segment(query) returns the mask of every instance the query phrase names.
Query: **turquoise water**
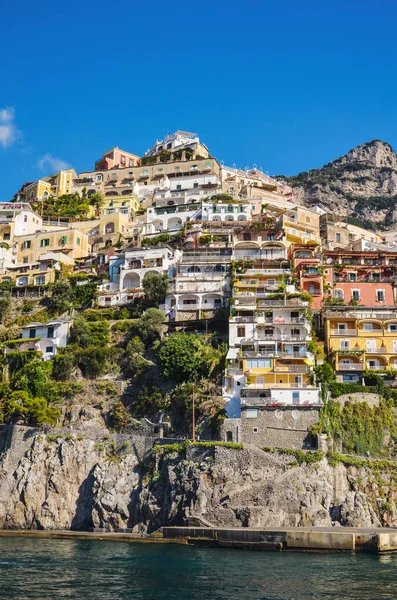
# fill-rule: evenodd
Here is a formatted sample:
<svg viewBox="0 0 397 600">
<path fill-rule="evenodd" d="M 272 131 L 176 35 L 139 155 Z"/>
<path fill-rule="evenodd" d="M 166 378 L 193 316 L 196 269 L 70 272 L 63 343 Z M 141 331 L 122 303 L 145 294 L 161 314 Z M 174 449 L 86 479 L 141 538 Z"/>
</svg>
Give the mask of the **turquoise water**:
<svg viewBox="0 0 397 600">
<path fill-rule="evenodd" d="M 111 599 L 200 600 L 373 600 L 397 600 L 397 555 L 386 556 L 253 552 L 237 550 L 209 549 L 171 545 L 159 545 L 90 541 L 76 541 L 0 538 L 0 598 L 24 600 L 84 599 L 103 600 Z"/>
</svg>

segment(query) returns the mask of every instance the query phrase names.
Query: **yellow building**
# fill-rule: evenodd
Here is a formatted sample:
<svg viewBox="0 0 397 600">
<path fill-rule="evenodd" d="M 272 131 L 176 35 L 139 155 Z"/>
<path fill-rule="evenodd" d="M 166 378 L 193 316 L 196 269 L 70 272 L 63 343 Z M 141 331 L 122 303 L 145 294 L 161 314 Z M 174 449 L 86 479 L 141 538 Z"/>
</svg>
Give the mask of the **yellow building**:
<svg viewBox="0 0 397 600">
<path fill-rule="evenodd" d="M 282 217 L 282 223 L 285 231 L 286 241 L 288 246 L 291 244 L 305 244 L 312 245 L 321 243 L 320 232 L 320 215 L 312 210 L 300 206 L 296 206 L 288 209 Z"/>
<path fill-rule="evenodd" d="M 239 382 L 241 405 L 258 404 L 314 405 L 320 403 L 319 390 L 312 382 L 313 355 L 309 350 L 308 344 L 311 340 L 311 328 L 308 316 L 308 302 L 299 298 L 287 298 L 288 293 L 296 293 L 295 286 L 283 284 L 287 269 L 274 267 L 249 269 L 234 283 L 232 316 L 229 321 L 229 351 L 228 358 L 237 360 L 232 369 Z M 277 291 L 281 291 L 279 298 L 274 298 Z"/>
<path fill-rule="evenodd" d="M 76 172 L 72 169 L 68 169 L 66 170 L 62 170 L 44 179 L 49 180 L 51 186 L 52 196 L 60 196 L 66 194 L 72 193 L 71 189 L 73 181 L 77 176 Z"/>
<path fill-rule="evenodd" d="M 72 187 L 73 181 L 77 176 L 76 172 L 72 169 L 66 169 L 38 180 L 27 185 L 24 191 L 25 199 L 30 202 L 37 200 L 44 200 L 51 196 L 56 197 L 73 192 Z"/>
<path fill-rule="evenodd" d="M 115 195 L 112 196 L 108 191 L 107 193 L 105 193 L 103 202 L 100 213 L 105 214 L 113 214 L 116 212 L 120 212 L 124 214 L 127 214 L 131 217 L 141 209 L 141 205 L 138 199 L 134 194 L 122 195 L 123 196 Z"/>
<path fill-rule="evenodd" d="M 0 277 L 0 281 L 15 280 L 16 287 L 22 287 L 28 285 L 44 285 L 55 282 L 60 271 L 63 265 L 73 268 L 74 264 L 74 259 L 60 252 L 56 253 L 52 252 L 47 252 L 40 257 L 36 262 L 23 264 L 9 265 L 5 274 Z"/>
<path fill-rule="evenodd" d="M 79 229 L 70 226 L 67 228 L 57 228 L 54 230 L 41 231 L 34 234 L 15 236 L 14 240 L 18 263 L 27 264 L 35 263 L 43 254 L 50 252 L 61 252 L 69 256 L 74 259 L 88 256 L 90 252 L 89 240 L 88 235 Z"/>
<path fill-rule="evenodd" d="M 24 193 L 26 201 L 32 202 L 36 200 L 42 200 L 48 198 L 52 195 L 51 185 L 50 182 L 45 179 L 40 179 L 26 186 Z"/>
<path fill-rule="evenodd" d="M 325 314 L 325 327 L 326 341 L 328 352 L 332 354 L 334 367 L 339 381 L 350 382 L 359 381 L 362 373 L 365 369 L 377 371 L 397 369 L 397 313 L 389 307 L 351 308 L 335 307 L 335 309 L 328 309 Z"/>
</svg>

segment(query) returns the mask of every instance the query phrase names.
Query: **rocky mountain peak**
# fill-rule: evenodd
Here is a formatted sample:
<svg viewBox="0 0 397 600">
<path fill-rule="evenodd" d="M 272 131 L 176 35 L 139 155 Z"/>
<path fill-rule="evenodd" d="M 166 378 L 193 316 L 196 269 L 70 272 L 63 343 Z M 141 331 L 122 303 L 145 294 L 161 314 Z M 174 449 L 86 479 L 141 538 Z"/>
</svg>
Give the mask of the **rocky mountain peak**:
<svg viewBox="0 0 397 600">
<path fill-rule="evenodd" d="M 340 166 L 351 163 L 360 163 L 369 167 L 382 168 L 389 168 L 397 170 L 397 156 L 391 145 L 380 140 L 374 140 L 355 147 L 343 156 L 330 162 L 327 166 Z"/>
</svg>

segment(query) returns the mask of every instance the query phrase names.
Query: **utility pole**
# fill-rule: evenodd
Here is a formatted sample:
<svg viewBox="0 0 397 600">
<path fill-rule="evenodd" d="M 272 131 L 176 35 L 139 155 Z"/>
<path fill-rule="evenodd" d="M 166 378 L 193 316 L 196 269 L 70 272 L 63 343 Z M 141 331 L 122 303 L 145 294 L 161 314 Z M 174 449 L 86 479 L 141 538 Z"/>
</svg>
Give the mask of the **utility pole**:
<svg viewBox="0 0 397 600">
<path fill-rule="evenodd" d="M 192 440 L 194 443 L 195 439 L 195 386 L 193 382 L 192 387 Z"/>
</svg>

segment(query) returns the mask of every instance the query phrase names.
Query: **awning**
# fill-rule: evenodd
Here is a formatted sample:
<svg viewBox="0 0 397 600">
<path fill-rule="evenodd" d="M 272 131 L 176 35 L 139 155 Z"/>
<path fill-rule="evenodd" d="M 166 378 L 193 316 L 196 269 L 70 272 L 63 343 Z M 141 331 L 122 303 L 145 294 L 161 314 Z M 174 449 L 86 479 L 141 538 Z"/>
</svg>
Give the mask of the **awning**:
<svg viewBox="0 0 397 600">
<path fill-rule="evenodd" d="M 238 349 L 236 348 L 230 348 L 228 351 L 226 358 L 227 359 L 236 359 L 238 354 Z"/>
</svg>

